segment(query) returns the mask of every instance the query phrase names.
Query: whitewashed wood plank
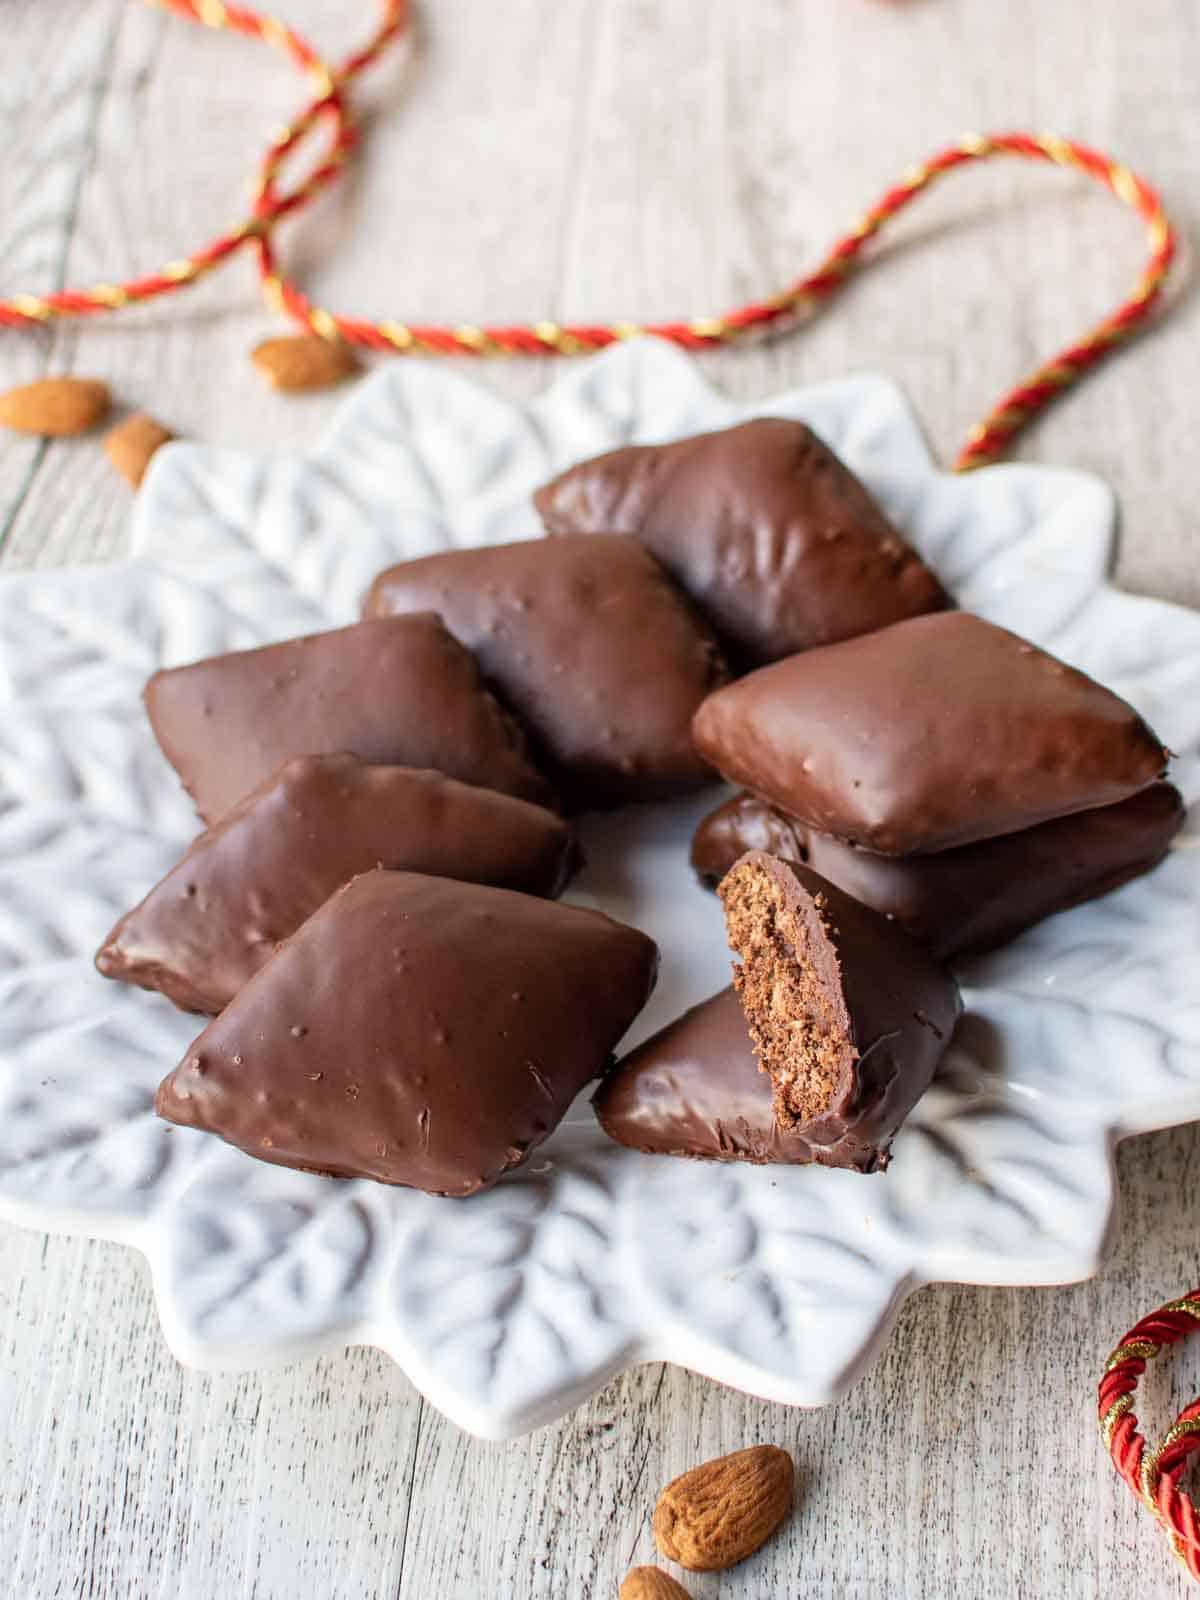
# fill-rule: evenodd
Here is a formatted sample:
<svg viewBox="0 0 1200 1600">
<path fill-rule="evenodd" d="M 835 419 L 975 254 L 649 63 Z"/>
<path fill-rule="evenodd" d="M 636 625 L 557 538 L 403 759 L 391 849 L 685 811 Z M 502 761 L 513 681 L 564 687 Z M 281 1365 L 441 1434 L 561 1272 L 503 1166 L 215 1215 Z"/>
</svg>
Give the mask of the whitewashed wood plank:
<svg viewBox="0 0 1200 1600">
<path fill-rule="evenodd" d="M 1123 1242 L 1098 1283 L 1062 1291 L 927 1290 L 910 1303 L 879 1366 L 841 1407 L 805 1417 L 747 1400 L 676 1371 L 632 1373 L 564 1424 L 503 1448 L 470 1442 L 427 1410 L 379 1358 L 360 1352 L 282 1374 L 213 1380 L 180 1373 L 162 1346 L 140 1271 L 120 1251 L 0 1232 L 0 1568 L 20 1575 L 22 1594 L 167 1595 L 611 1596 L 627 1563 L 652 1557 L 647 1514 L 659 1483 L 699 1458 L 762 1436 L 793 1445 L 806 1484 L 798 1517 L 779 1541 L 739 1573 L 687 1581 L 694 1595 L 1098 1596 L 1131 1587 L 1182 1596 L 1185 1584 L 1098 1451 L 1090 1411 L 1099 1360 L 1132 1318 L 1189 1282 L 1196 1270 L 1191 1193 L 1200 1142 L 1188 1131 L 1133 1142 L 1120 1162 L 1128 1218 Z M 446 0 L 422 11 L 422 41 L 407 85 L 382 72 L 362 175 L 289 234 L 289 249 L 316 289 L 349 306 L 429 318 L 644 315 L 714 310 L 797 274 L 901 166 L 969 125 L 1052 125 L 1125 155 L 1162 183 L 1183 225 L 1194 229 L 1200 18 L 1183 0 L 1083 8 L 941 0 L 893 6 L 793 0 L 730 8 L 714 0 L 586 0 L 489 8 Z M 859 367 L 889 370 L 909 387 L 944 455 L 993 396 L 1123 289 L 1141 259 L 1136 224 L 1076 179 L 1006 167 L 953 180 L 900 223 L 895 246 L 822 318 L 787 342 L 704 361 L 714 379 L 742 397 Z M 69 262 L 73 277 L 135 271 L 224 224 L 263 127 L 295 104 L 295 81 L 259 51 L 127 6 Z M 1167 324 L 1059 407 L 1021 446 L 1028 457 L 1090 466 L 1114 480 L 1125 499 L 1124 579 L 1159 593 L 1200 598 L 1190 450 L 1194 299 Z M 262 449 L 311 439 L 336 401 L 265 396 L 244 355 L 269 326 L 248 269 L 238 266 L 188 298 L 73 333 L 51 359 L 110 376 L 129 405 L 146 406 L 195 436 Z M 120 549 L 127 501 L 92 441 L 56 447 L 25 501 L 2 561 L 23 565 Z M 69 32 L 102 9 L 76 0 L 33 6 L 0 7 L 13 83 L 66 56 Z M 286 11 L 332 44 L 352 38 L 360 19 L 334 0 L 291 0 Z M 482 369 L 483 380 L 520 396 L 544 383 L 550 364 Z M 40 150 L 44 122 L 7 101 L 4 122 Z M 1067 1510 L 1024 1494 L 1023 1482 L 1078 1496 Z M 26 283 L 17 251 L 2 251 L 5 286 Z M 1185 1354 L 1173 1385 L 1183 1398 L 1200 1380 Z M 25 360 L 29 342 L 4 340 L 5 361 Z M 1169 1420 L 1168 1382 L 1150 1392 Z M 14 158 L 0 184 L 30 170 Z"/>
<path fill-rule="evenodd" d="M 52 8 L 23 6 L 9 2 L 0 8 L 0 26 L 6 69 L 0 77 L 0 125 L 6 132 L 6 160 L 0 167 L 0 295 L 58 290 L 66 283 L 71 240 L 77 225 L 82 189 L 92 160 L 96 127 L 107 90 L 121 14 L 116 0 L 104 0 L 90 7 L 73 0 Z M 44 330 L 6 333 L 0 344 L 0 388 L 71 368 L 75 335 L 60 341 Z M 0 443 L 0 548 L 51 448 L 41 441 L 8 435 Z"/>
<path fill-rule="evenodd" d="M 295 69 L 265 46 L 185 24 L 146 5 L 118 6 L 123 23 L 95 130 L 95 158 L 82 189 L 64 271 L 72 285 L 137 276 L 201 244 L 239 219 L 246 208 L 248 183 L 270 130 L 305 101 L 304 84 Z M 249 349 L 276 323 L 262 303 L 249 256 L 173 299 L 85 324 L 65 324 L 50 336 L 53 357 L 69 347 L 73 369 L 109 379 L 121 410 L 149 409 L 183 435 L 265 448 L 328 414 L 336 402 L 331 396 L 286 406 L 265 391 L 248 358 Z M 0 551 L 0 565 L 18 567 L 110 555 L 125 547 L 130 494 L 103 455 L 99 436 L 40 447 L 39 464 Z M 346 48 L 356 35 L 344 21 L 326 32 Z M 324 6 L 325 22 L 337 8 Z"/>
<path fill-rule="evenodd" d="M 5 1227 L 0 1233 L 0 1547 L 4 1556 L 5 1594 L 38 1600 L 59 1594 L 246 1599 L 304 1594 L 348 1600 L 396 1591 L 404 1531 L 404 1509 L 419 1407 L 409 1386 L 379 1354 L 365 1350 L 275 1373 L 211 1378 L 180 1370 L 163 1346 L 143 1269 L 132 1254 L 120 1248 L 54 1240 Z"/>
</svg>

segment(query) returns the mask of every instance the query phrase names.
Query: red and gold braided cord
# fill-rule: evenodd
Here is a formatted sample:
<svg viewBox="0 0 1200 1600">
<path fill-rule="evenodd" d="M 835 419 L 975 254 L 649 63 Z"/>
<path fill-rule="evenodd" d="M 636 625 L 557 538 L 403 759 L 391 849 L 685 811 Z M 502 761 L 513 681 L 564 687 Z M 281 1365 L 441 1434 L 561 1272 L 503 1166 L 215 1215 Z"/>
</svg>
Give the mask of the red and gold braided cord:
<svg viewBox="0 0 1200 1600">
<path fill-rule="evenodd" d="M 201 249 L 133 281 L 0 301 L 0 326 L 29 326 L 62 317 L 95 315 L 173 292 L 209 273 L 248 243 L 254 243 L 265 294 L 270 303 L 314 335 L 382 352 L 427 355 L 577 355 L 636 336 L 650 333 L 690 350 L 710 349 L 793 324 L 837 291 L 856 267 L 865 248 L 886 223 L 943 176 L 973 162 L 1007 156 L 1054 164 L 1100 182 L 1143 218 L 1151 251 L 1133 293 L 1095 328 L 1021 381 L 972 431 L 954 466 L 963 471 L 994 460 L 1048 403 L 1143 326 L 1163 291 L 1177 246 L 1174 231 L 1155 190 L 1128 167 L 1084 145 L 1051 135 L 1014 132 L 967 136 L 907 172 L 831 249 L 815 269 L 773 297 L 712 316 L 653 323 L 561 324 L 548 318 L 531 324 L 445 326 L 352 318 L 312 303 L 280 268 L 273 241 L 274 225 L 306 206 L 340 171 L 357 140 L 346 97 L 351 82 L 405 31 L 409 21 L 409 0 L 380 0 L 381 18 L 366 46 L 332 67 L 293 29 L 275 17 L 218 0 L 149 0 L 170 12 L 213 29 L 225 29 L 264 41 L 288 56 L 306 75 L 316 94 L 306 109 L 275 139 L 261 164 L 250 217 Z M 281 193 L 276 182 L 282 165 L 318 127 L 329 124 L 329 145 L 316 167 L 291 191 Z"/>
<path fill-rule="evenodd" d="M 1133 1409 L 1137 1386 L 1148 1361 L 1200 1328 L 1200 1287 L 1143 1318 L 1126 1335 L 1107 1360 L 1098 1391 L 1100 1435 L 1121 1478 L 1163 1525 L 1175 1553 L 1194 1579 L 1200 1580 L 1200 1526 L 1194 1502 L 1178 1483 L 1190 1458 L 1200 1447 L 1200 1398 L 1182 1409 L 1155 1449 L 1149 1448 Z"/>
</svg>

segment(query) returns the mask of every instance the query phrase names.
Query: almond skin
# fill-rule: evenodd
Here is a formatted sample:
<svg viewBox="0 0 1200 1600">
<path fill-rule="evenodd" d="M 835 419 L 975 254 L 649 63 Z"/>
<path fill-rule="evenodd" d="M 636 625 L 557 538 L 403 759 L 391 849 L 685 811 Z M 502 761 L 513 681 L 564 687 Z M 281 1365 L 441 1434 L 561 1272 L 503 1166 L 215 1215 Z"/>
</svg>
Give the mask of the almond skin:
<svg viewBox="0 0 1200 1600">
<path fill-rule="evenodd" d="M 140 485 L 152 457 L 161 446 L 174 438 L 173 433 L 146 413 L 138 413 L 127 418 L 108 433 L 104 442 L 106 452 L 113 467 L 136 490 Z"/>
<path fill-rule="evenodd" d="M 0 424 L 18 432 L 46 437 L 65 437 L 81 434 L 91 429 L 106 416 L 111 406 L 109 387 L 101 381 L 65 376 L 43 379 L 0 393 Z"/>
<path fill-rule="evenodd" d="M 724 1570 L 756 1551 L 779 1526 L 791 1509 L 794 1484 L 794 1465 L 788 1452 L 773 1446 L 756 1446 L 710 1461 L 673 1480 L 661 1492 L 654 1512 L 653 1531 L 658 1550 L 666 1557 L 693 1571 Z"/>
<path fill-rule="evenodd" d="M 657 1567 L 641 1566 L 630 1571 L 623 1582 L 619 1592 L 619 1600 L 689 1600 L 687 1593 L 674 1579 Z"/>
<path fill-rule="evenodd" d="M 253 362 L 273 388 L 281 391 L 300 392 L 324 388 L 345 380 L 359 372 L 359 365 L 348 346 L 340 342 L 332 342 L 313 335 L 296 335 L 271 339 L 259 344 L 252 353 Z"/>
</svg>

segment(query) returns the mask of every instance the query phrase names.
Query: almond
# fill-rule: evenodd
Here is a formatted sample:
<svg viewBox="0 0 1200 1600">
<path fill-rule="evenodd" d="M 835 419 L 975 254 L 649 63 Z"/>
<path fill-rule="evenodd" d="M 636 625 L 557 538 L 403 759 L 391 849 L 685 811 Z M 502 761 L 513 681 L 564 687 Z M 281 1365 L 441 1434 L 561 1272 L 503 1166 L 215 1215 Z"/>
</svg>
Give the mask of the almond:
<svg viewBox="0 0 1200 1600">
<path fill-rule="evenodd" d="M 674 1579 L 657 1567 L 640 1566 L 630 1571 L 621 1585 L 618 1600 L 689 1600 L 687 1593 Z"/>
<path fill-rule="evenodd" d="M 105 449 L 110 461 L 119 474 L 135 489 L 139 487 L 152 457 L 161 446 L 174 438 L 173 433 L 146 413 L 138 413 L 130 416 L 109 432 L 105 440 Z"/>
<path fill-rule="evenodd" d="M 319 389 L 341 382 L 358 372 L 359 366 L 349 347 L 342 342 L 332 342 L 313 335 L 277 337 L 259 344 L 252 353 L 253 362 L 276 390 L 296 392 Z"/>
<path fill-rule="evenodd" d="M 101 381 L 65 376 L 43 379 L 0 393 L 0 424 L 18 432 L 42 436 L 63 437 L 84 433 L 100 422 L 110 409 L 111 398 L 108 386 Z"/>
<path fill-rule="evenodd" d="M 773 1446 L 756 1446 L 710 1461 L 671 1481 L 660 1494 L 653 1517 L 653 1533 L 660 1553 L 693 1571 L 722 1570 L 739 1562 L 759 1548 L 788 1515 L 792 1501 L 795 1468 L 788 1452 Z"/>
</svg>

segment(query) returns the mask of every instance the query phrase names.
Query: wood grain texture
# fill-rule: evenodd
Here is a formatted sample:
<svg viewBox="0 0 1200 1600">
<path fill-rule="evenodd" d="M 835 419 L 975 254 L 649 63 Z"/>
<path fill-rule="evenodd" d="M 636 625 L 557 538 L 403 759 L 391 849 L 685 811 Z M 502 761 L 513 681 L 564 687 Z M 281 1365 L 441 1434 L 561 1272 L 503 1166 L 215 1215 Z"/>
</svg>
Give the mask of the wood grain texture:
<svg viewBox="0 0 1200 1600">
<path fill-rule="evenodd" d="M 368 1350 L 264 1375 L 206 1377 L 180 1371 L 164 1348 L 141 1264 L 119 1248 L 0 1231 L 0 1590 L 28 1600 L 59 1597 L 279 1600 L 298 1595 L 426 1600 L 607 1600 L 630 1565 L 653 1559 L 649 1514 L 660 1483 L 701 1459 L 760 1440 L 792 1448 L 801 1474 L 797 1515 L 745 1568 L 686 1581 L 698 1597 L 1067 1597 L 1186 1593 L 1185 1582 L 1101 1455 L 1091 1415 L 1102 1356 L 1131 1320 L 1197 1277 L 1194 1205 L 1200 1138 L 1191 1128 L 1132 1141 L 1119 1154 L 1124 1231 L 1100 1280 L 1063 1290 L 926 1289 L 908 1302 L 877 1367 L 839 1407 L 793 1413 L 660 1366 L 629 1373 L 565 1422 L 505 1447 L 470 1441 L 423 1404 L 390 1363 Z M 703 314 L 795 277 L 901 167 L 970 127 L 1047 126 L 1119 153 L 1160 184 L 1185 234 L 1198 228 L 1200 13 L 1190 0 L 1046 6 L 1035 0 L 754 0 L 511 0 L 503 7 L 442 0 L 424 6 L 410 62 L 383 67 L 364 89 L 368 144 L 355 174 L 286 235 L 289 258 L 317 292 L 352 310 L 436 319 Z M 237 215 L 263 133 L 297 103 L 297 79 L 263 47 L 210 35 L 123 0 L 0 0 L 6 162 L 0 165 L 0 289 L 130 275 L 202 240 Z M 1008 164 L 954 178 L 902 219 L 870 269 L 812 325 L 782 342 L 704 358 L 711 378 L 742 398 L 856 369 L 889 371 L 911 394 L 943 459 L 1004 387 L 1119 297 L 1141 263 L 1139 225 L 1085 181 Z M 107 377 L 127 408 L 147 408 L 184 435 L 255 449 L 298 447 L 316 436 L 339 397 L 268 394 L 247 356 L 276 327 L 243 261 L 191 294 L 112 321 L 0 339 L 0 385 L 59 370 Z M 1174 316 L 1060 405 L 1020 445 L 1021 456 L 1091 468 L 1114 482 L 1124 505 L 1119 577 L 1131 588 L 1200 603 L 1200 531 L 1193 511 L 1197 300 L 1184 286 Z M 19 567 L 118 554 L 130 497 L 94 439 L 47 444 L 0 440 L 0 566 Z M 361 37 L 370 8 L 333 0 L 288 0 L 285 10 L 334 53 Z M 1158 1422 L 1200 1385 L 1200 1352 L 1185 1352 L 1146 1390 Z M 481 380 L 523 398 L 547 383 L 550 363 L 474 368 Z"/>
</svg>

